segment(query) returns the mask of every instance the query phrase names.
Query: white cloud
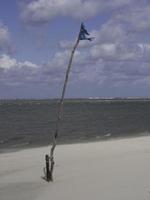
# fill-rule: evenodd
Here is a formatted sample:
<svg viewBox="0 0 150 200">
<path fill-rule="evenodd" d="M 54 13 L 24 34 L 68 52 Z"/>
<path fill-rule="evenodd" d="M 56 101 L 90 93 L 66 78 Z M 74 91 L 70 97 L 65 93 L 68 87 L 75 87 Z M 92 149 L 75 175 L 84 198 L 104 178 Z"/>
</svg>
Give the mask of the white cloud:
<svg viewBox="0 0 150 200">
<path fill-rule="evenodd" d="M 126 23 L 128 27 L 129 31 L 137 32 L 141 32 L 145 31 L 150 30 L 150 21 L 149 19 L 150 7 L 149 3 L 144 3 L 145 1 L 144 2 L 143 0 L 143 4 L 138 3 L 134 5 L 134 6 L 124 10 L 123 12 L 118 14 L 116 17 L 116 19 L 121 21 L 121 23 Z"/>
<path fill-rule="evenodd" d="M 64 49 L 71 49 L 73 47 L 74 43 L 75 42 L 71 41 L 63 40 L 65 41 L 60 41 L 59 44 L 60 47 Z"/>
<path fill-rule="evenodd" d="M 16 59 L 12 58 L 9 58 L 11 57 L 5 54 L 4 54 L 0 56 L 0 68 L 6 70 L 10 69 L 17 66 L 17 62 Z"/>
<path fill-rule="evenodd" d="M 135 0 L 107 0 L 108 1 L 102 0 L 53 0 L 33 0 L 29 2 L 22 5 L 21 12 L 21 17 L 25 22 L 33 25 L 41 23 L 46 23 L 58 16 L 70 16 L 74 18 L 83 19 L 91 17 L 97 14 L 98 13 L 103 11 L 107 9 L 112 10 L 116 8 L 119 8 L 123 6 L 129 5 L 135 2 Z"/>
<path fill-rule="evenodd" d="M 142 43 L 132 44 L 104 43 L 102 44 L 93 44 L 93 46 L 84 49 L 80 48 L 76 51 L 71 71 L 71 75 L 70 82 L 79 83 L 83 81 L 92 82 L 99 85 L 104 84 L 108 84 L 112 86 L 120 86 L 120 84 L 131 84 L 135 85 L 140 84 L 148 84 L 148 77 L 150 77 L 149 63 L 150 63 L 148 56 L 150 52 L 150 44 Z M 16 59 L 4 54 L 0 56 L 0 69 L 1 73 L 0 78 L 0 82 L 4 84 L 10 85 L 29 84 L 36 84 L 45 85 L 56 84 L 61 83 L 64 79 L 65 73 L 68 63 L 70 55 L 70 50 L 63 50 L 56 53 L 52 59 L 46 64 L 39 66 L 29 61 L 20 62 Z"/>
<path fill-rule="evenodd" d="M 110 40 L 104 40 L 108 42 L 106 43 L 102 42 L 103 40 L 101 36 L 99 40 L 99 35 L 102 36 L 103 29 L 96 32 L 97 36 L 96 42 L 91 43 L 91 46 L 89 45 L 83 49 L 79 47 L 76 52 L 73 64 L 72 73 L 72 80 L 95 82 L 97 84 L 101 84 L 106 83 L 112 86 L 120 86 L 120 84 L 131 84 L 135 85 L 138 83 L 147 84 L 147 75 L 149 78 L 150 70 L 149 65 L 150 61 L 149 57 L 150 53 L 150 43 L 137 43 L 139 42 L 128 37 L 126 33 L 121 37 L 121 33 L 118 37 L 113 38 Z M 63 64 L 65 63 L 62 60 L 66 60 L 66 57 L 69 58 L 69 52 L 65 56 L 63 51 L 59 52 L 59 56 L 61 60 L 59 68 L 60 69 L 64 68 Z M 70 44 L 73 42 L 66 41 L 66 43 Z M 66 68 L 67 66 L 67 62 L 65 62 Z M 82 47 L 82 40 L 80 44 Z M 105 33 L 104 38 L 106 39 Z"/>
<path fill-rule="evenodd" d="M 32 0 L 22 6 L 21 18 L 27 23 L 32 25 L 44 23 L 48 22 L 58 16 L 69 16 L 81 19 L 93 16 L 100 12 L 102 12 L 107 9 L 107 11 L 114 11 L 106 23 L 103 24 L 99 29 L 91 31 L 91 36 L 96 38 L 92 42 L 86 41 L 81 41 L 79 46 L 76 52 L 71 71 L 71 76 L 70 81 L 81 83 L 83 81 L 92 82 L 96 84 L 104 84 L 112 86 L 118 86 L 121 84 L 133 85 L 140 84 L 146 84 L 150 83 L 150 71 L 149 67 L 150 59 L 149 57 L 150 53 L 150 43 L 145 40 L 145 31 L 149 30 L 150 25 L 148 20 L 149 12 L 149 7 L 145 1 L 127 0 L 106 0 L 78 0 L 74 1 L 68 0 Z M 17 60 L 6 55 L 1 56 L 0 61 L 0 68 L 3 69 L 3 81 L 11 83 L 29 83 L 49 84 L 53 83 L 57 84 L 63 81 L 68 63 L 70 54 L 70 50 L 74 46 L 74 41 L 66 41 L 60 41 L 60 49 L 49 62 L 42 66 L 38 66 L 35 64 L 28 61 L 22 62 L 17 61 Z M 138 36 L 139 32 L 142 33 L 139 40 Z M 0 75 L 2 81 L 2 74 L 1 76 Z"/>
<path fill-rule="evenodd" d="M 18 62 L 15 58 L 11 58 L 10 56 L 6 54 L 2 54 L 1 56 L 0 54 L 0 68 L 6 70 L 12 69 L 15 68 L 21 68 L 26 67 L 31 68 L 35 68 L 38 66 L 28 61 L 22 62 Z"/>
<path fill-rule="evenodd" d="M 35 64 L 29 61 L 19 62 L 14 58 L 13 58 L 6 54 L 2 54 L 0 57 L 0 72 L 1 70 L 0 78 L 0 82 L 6 85 L 18 85 L 23 83 L 27 83 L 27 85 L 30 81 L 30 83 L 34 82 L 37 78 L 39 68 L 40 67 Z"/>
<path fill-rule="evenodd" d="M 10 34 L 7 27 L 0 23 L 0 51 L 4 50 L 5 51 L 9 51 L 10 47 Z"/>
<path fill-rule="evenodd" d="M 105 43 L 107 44 L 95 45 L 91 48 L 91 56 L 96 59 L 99 58 L 108 58 L 110 59 L 114 57 L 115 56 L 116 58 L 116 50 L 117 52 L 116 46 L 115 44 L 107 43 L 109 44 Z"/>
</svg>

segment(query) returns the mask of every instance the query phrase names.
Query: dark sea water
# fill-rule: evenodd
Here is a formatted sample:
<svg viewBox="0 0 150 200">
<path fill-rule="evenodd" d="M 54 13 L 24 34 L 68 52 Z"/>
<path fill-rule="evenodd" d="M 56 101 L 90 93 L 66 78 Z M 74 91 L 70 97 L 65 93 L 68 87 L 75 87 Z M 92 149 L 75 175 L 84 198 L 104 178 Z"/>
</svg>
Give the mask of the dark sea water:
<svg viewBox="0 0 150 200">
<path fill-rule="evenodd" d="M 59 134 L 58 143 L 72 143 L 92 141 L 122 137 L 137 136 L 146 135 L 150 134 L 150 100 L 66 100 L 64 104 L 64 110 L 63 121 L 61 125 L 61 129 Z M 22 148 L 46 145 L 50 144 L 52 141 L 52 136 L 55 130 L 56 116 L 58 108 L 58 100 L 0 100 L 0 150 L 14 148 Z"/>
</svg>

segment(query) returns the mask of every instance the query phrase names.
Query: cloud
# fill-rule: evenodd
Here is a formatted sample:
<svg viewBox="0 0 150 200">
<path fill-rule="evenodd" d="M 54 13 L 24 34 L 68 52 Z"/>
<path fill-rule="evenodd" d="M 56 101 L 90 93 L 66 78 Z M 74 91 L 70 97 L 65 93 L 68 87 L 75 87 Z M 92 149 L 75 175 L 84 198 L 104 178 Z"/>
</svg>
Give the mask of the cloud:
<svg viewBox="0 0 150 200">
<path fill-rule="evenodd" d="M 17 66 L 18 65 L 16 59 L 12 58 L 11 59 L 8 55 L 4 54 L 0 56 L 0 68 L 4 70 L 7 70 Z"/>
<path fill-rule="evenodd" d="M 17 85 L 25 83 L 30 83 L 34 82 L 35 79 L 36 81 L 36 76 L 38 73 L 38 67 L 37 65 L 32 63 L 32 62 L 27 61 L 23 62 L 19 62 L 14 58 L 13 58 L 6 54 L 2 54 L 0 57 L 0 69 L 1 73 L 0 76 L 0 80 L 1 84 L 8 85 Z"/>
<path fill-rule="evenodd" d="M 144 0 L 142 4 L 138 3 L 134 5 L 134 6 L 127 9 L 123 9 L 125 10 L 123 11 L 116 16 L 116 20 L 118 20 L 122 23 L 124 23 L 128 25 L 128 27 L 129 31 L 134 32 L 140 32 L 149 31 L 150 29 L 150 23 L 149 19 L 150 7 L 149 3 L 145 3 L 147 2 L 145 1 Z"/>
<path fill-rule="evenodd" d="M 22 62 L 18 62 L 15 58 L 11 58 L 10 56 L 6 54 L 2 54 L 1 56 L 0 54 L 0 68 L 7 71 L 8 70 L 17 68 L 18 69 L 19 69 L 26 67 L 31 68 L 35 68 L 38 66 L 28 61 Z"/>
<path fill-rule="evenodd" d="M 150 43 L 145 39 L 150 26 L 148 18 L 150 10 L 146 0 L 144 1 L 128 0 L 106 0 L 78 0 L 74 1 L 66 0 L 32 0 L 22 5 L 21 12 L 21 16 L 25 23 L 32 25 L 36 25 L 46 23 L 58 16 L 70 16 L 77 19 L 82 19 L 91 17 L 101 12 L 107 11 L 112 11 L 110 18 L 100 27 L 90 32 L 91 36 L 96 38 L 92 42 L 86 41 L 81 41 L 79 46 L 75 54 L 71 71 L 71 75 L 70 82 L 76 84 L 82 84 L 82 82 L 94 83 L 95 85 L 102 86 L 118 87 L 121 85 L 131 86 L 132 85 L 146 85 L 150 84 L 150 71 L 149 67 L 150 61 Z M 60 41 L 59 45 L 61 47 L 49 61 L 41 66 L 28 61 L 21 62 L 5 54 L 0 57 L 0 69 L 1 73 L 0 78 L 1 83 L 12 85 L 19 84 L 38 84 L 42 85 L 59 84 L 64 81 L 65 71 L 67 67 L 71 50 L 74 44 L 74 41 L 69 41 Z"/>
<path fill-rule="evenodd" d="M 125 44 L 123 43 L 106 43 L 100 44 L 94 44 L 90 47 L 84 49 L 80 48 L 76 51 L 71 72 L 70 83 L 79 84 L 83 82 L 94 83 L 97 85 L 105 85 L 113 87 L 118 87 L 122 84 L 132 85 L 143 84 L 148 85 L 150 78 L 150 74 L 149 65 L 150 61 L 149 57 L 150 51 L 150 44 L 144 43 Z M 13 86 L 25 84 L 26 85 L 30 84 L 35 85 L 42 85 L 49 86 L 53 84 L 57 85 L 63 82 L 70 55 L 70 49 L 65 49 L 67 50 L 62 49 L 61 51 L 55 53 L 54 57 L 47 63 L 42 65 L 37 65 L 29 61 L 20 62 L 13 58 L 8 55 L 4 54 L 0 56 L 0 72 L 1 70 L 0 80 L 1 84 Z"/>
<path fill-rule="evenodd" d="M 10 34 L 7 27 L 5 26 L 1 23 L 0 24 L 0 53 L 1 51 L 5 51 L 9 52 L 11 49 L 11 47 L 10 42 L 11 44 L 10 39 Z"/>
<path fill-rule="evenodd" d="M 21 17 L 24 22 L 31 25 L 36 25 L 46 23 L 50 21 L 54 18 L 58 16 L 70 16 L 77 19 L 86 19 L 96 15 L 97 14 L 106 10 L 114 10 L 114 9 L 129 5 L 135 2 L 135 0 L 120 0 L 122 1 L 116 0 L 106 0 L 108 1 L 102 0 L 71 0 L 73 1 L 67 0 L 33 0 L 26 3 L 22 4 L 21 9 Z"/>
<path fill-rule="evenodd" d="M 84 80 L 85 81 L 92 82 L 96 84 L 106 84 L 111 86 L 120 86 L 120 84 L 134 85 L 139 84 L 148 84 L 148 77 L 150 85 L 150 69 L 149 67 L 150 61 L 149 57 L 150 53 L 150 43 L 145 43 L 147 42 L 140 43 L 136 37 L 134 38 L 132 34 L 128 34 L 128 30 L 125 29 L 125 26 L 118 21 L 118 23 L 115 23 L 115 19 L 111 18 L 107 23 L 103 25 L 101 29 L 91 31 L 91 36 L 93 32 L 96 39 L 92 42 L 86 42 L 86 46 L 82 40 L 75 56 L 72 72 L 77 72 L 72 77 L 76 76 L 77 80 L 80 81 Z M 63 43 L 61 42 L 59 43 L 64 45 L 60 46 L 64 49 L 70 49 L 70 47 L 74 45 L 72 41 L 66 41 Z"/>
<path fill-rule="evenodd" d="M 99 58 L 97 59 L 102 58 L 106 58 L 113 59 L 116 55 L 117 48 L 115 44 L 108 43 L 108 45 L 106 42 L 105 44 L 95 45 L 91 48 L 91 56 L 96 59 Z"/>
</svg>

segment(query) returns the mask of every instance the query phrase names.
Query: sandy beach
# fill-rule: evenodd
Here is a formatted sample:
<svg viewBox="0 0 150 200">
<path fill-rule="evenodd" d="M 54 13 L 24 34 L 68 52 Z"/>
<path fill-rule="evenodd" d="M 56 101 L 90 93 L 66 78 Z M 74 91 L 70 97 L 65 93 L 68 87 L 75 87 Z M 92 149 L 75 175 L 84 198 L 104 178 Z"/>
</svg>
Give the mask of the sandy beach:
<svg viewBox="0 0 150 200">
<path fill-rule="evenodd" d="M 48 183 L 43 180 L 42 176 L 44 176 L 43 169 L 45 164 L 44 159 L 45 154 L 49 152 L 49 147 L 45 147 L 23 150 L 16 152 L 0 154 L 0 200 L 47 200 L 51 199 L 56 200 L 60 199 L 63 200 L 84 200 L 82 199 L 91 200 L 91 199 L 98 200 L 100 199 L 105 200 L 146 200 L 150 199 L 150 137 L 142 137 L 138 138 L 132 138 L 90 143 L 83 144 L 61 145 L 57 146 L 56 151 L 56 161 L 54 179 L 53 183 Z"/>
</svg>

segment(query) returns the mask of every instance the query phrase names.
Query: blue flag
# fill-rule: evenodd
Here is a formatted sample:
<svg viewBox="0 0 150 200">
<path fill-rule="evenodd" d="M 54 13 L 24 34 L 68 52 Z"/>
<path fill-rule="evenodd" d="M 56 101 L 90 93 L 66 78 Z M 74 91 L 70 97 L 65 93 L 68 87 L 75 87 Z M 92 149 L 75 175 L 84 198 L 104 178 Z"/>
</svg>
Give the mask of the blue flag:
<svg viewBox="0 0 150 200">
<path fill-rule="evenodd" d="M 84 24 L 82 23 L 81 22 L 81 27 L 79 35 L 79 39 L 82 40 L 87 40 L 92 41 L 93 38 L 89 37 L 86 37 L 90 35 L 86 29 L 85 28 Z"/>
</svg>

